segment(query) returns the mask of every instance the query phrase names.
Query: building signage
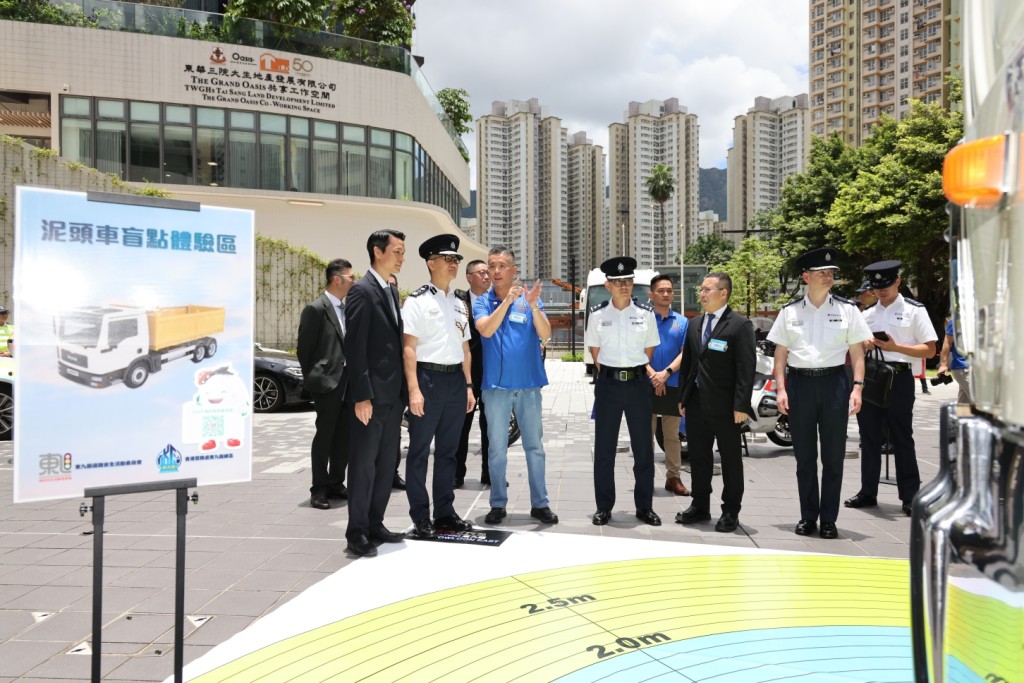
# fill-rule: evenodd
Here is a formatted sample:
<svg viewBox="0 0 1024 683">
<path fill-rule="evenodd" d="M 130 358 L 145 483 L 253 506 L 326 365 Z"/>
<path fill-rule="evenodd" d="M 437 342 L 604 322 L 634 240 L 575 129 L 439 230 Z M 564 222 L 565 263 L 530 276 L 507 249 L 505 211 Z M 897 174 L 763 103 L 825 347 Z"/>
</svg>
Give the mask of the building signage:
<svg viewBox="0 0 1024 683">
<path fill-rule="evenodd" d="M 308 58 L 285 53 L 231 48 L 229 53 L 217 45 L 204 59 L 185 64 L 182 71 L 185 77 L 184 88 L 187 93 L 213 105 L 236 104 L 252 106 L 289 113 L 319 114 L 337 108 L 334 99 L 338 84 L 317 77 L 314 61 Z"/>
<path fill-rule="evenodd" d="M 149 482 L 166 478 L 197 478 L 201 485 L 250 480 L 253 382 L 254 231 L 252 211 L 170 203 L 122 204 L 79 193 L 18 186 L 16 194 L 14 309 L 17 338 L 14 356 L 16 388 L 14 475 L 14 502 L 77 497 L 88 487 Z"/>
</svg>

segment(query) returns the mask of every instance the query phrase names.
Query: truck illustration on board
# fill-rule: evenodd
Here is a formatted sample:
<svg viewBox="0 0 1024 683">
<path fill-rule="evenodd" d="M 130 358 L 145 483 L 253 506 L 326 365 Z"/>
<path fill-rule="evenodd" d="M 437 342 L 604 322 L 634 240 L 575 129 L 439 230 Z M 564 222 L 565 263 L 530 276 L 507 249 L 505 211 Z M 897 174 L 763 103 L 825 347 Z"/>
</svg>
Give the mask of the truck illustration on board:
<svg viewBox="0 0 1024 683">
<path fill-rule="evenodd" d="M 110 305 L 82 307 L 67 312 L 54 319 L 58 341 L 58 368 L 61 375 L 74 381 L 94 387 L 105 387 L 120 381 L 130 388 L 137 388 L 143 385 L 151 373 L 159 372 L 165 362 L 189 356 L 196 363 L 214 355 L 217 349 L 216 335 L 224 330 L 225 308 L 191 305 L 148 310 L 133 306 Z"/>
</svg>

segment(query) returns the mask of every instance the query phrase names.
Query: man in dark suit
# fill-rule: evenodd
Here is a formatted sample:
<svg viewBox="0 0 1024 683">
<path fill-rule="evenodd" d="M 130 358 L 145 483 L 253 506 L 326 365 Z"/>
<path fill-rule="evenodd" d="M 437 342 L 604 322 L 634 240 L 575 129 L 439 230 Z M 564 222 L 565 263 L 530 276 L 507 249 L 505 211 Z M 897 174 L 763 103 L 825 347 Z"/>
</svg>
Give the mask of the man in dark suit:
<svg viewBox="0 0 1024 683">
<path fill-rule="evenodd" d="M 473 260 L 466 266 L 466 276 L 470 286 L 469 291 L 456 290 L 455 294 L 466 303 L 469 311 L 471 336 L 470 349 L 472 358 L 471 371 L 474 392 L 477 402 L 474 411 L 467 413 L 463 426 L 459 444 L 456 454 L 457 466 L 455 488 L 462 488 L 467 472 L 468 442 L 475 416 L 478 412 L 482 444 L 482 466 L 481 483 L 489 485 L 488 454 L 489 442 L 487 434 L 487 424 L 485 412 L 480 404 L 483 358 L 479 333 L 475 326 L 473 314 L 473 306 L 477 297 L 485 293 L 491 286 L 487 263 L 481 260 Z"/>
<path fill-rule="evenodd" d="M 751 321 L 727 307 L 733 284 L 725 272 L 711 272 L 705 279 L 700 290 L 700 300 L 704 313 L 692 321 L 688 328 L 680 373 L 686 380 L 681 402 L 681 411 L 685 411 L 692 481 L 692 503 L 686 511 L 677 514 L 676 523 L 691 524 L 711 520 L 709 500 L 712 490 L 713 448 L 716 438 L 721 454 L 723 483 L 722 514 L 715 527 L 718 532 L 736 531 L 744 486 L 741 447 L 741 425 L 750 413 L 755 365 L 755 339 Z"/>
<path fill-rule="evenodd" d="M 348 458 L 349 434 L 347 409 L 344 401 L 347 382 L 344 336 L 345 332 L 345 299 L 354 281 L 350 262 L 344 259 L 334 259 L 326 267 L 326 288 L 323 294 L 304 308 L 300 317 L 297 344 L 297 356 L 303 373 L 304 387 L 313 396 L 316 413 L 316 430 L 311 447 L 311 461 L 312 479 L 310 505 L 318 509 L 330 509 L 329 498 L 346 498 L 344 481 Z"/>
<path fill-rule="evenodd" d="M 365 276 L 353 285 L 348 295 L 346 310 L 346 345 L 348 368 L 348 401 L 352 408 L 349 470 L 347 550 L 358 556 L 377 555 L 376 544 L 387 542 L 401 542 L 405 536 L 385 529 L 383 521 L 392 486 L 396 453 L 399 447 L 401 422 L 406 396 L 402 356 L 403 327 L 397 294 L 387 281 L 388 276 L 400 271 L 405 255 L 404 234 L 394 230 L 382 230 L 372 233 L 366 244 L 371 266 Z"/>
</svg>

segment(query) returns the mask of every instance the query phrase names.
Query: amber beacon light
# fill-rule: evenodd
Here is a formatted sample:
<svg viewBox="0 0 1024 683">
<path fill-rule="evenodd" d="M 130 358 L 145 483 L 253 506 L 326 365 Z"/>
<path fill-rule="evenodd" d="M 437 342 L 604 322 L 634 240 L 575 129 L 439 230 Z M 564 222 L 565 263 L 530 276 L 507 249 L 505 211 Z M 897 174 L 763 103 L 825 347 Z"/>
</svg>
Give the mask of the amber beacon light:
<svg viewBox="0 0 1024 683">
<path fill-rule="evenodd" d="M 1007 146 L 1011 138 L 1005 134 L 980 139 L 958 145 L 949 152 L 944 162 L 943 175 L 943 187 L 946 197 L 955 204 L 972 208 L 993 208 L 998 204 L 1005 191 L 1009 190 L 1006 177 Z"/>
</svg>

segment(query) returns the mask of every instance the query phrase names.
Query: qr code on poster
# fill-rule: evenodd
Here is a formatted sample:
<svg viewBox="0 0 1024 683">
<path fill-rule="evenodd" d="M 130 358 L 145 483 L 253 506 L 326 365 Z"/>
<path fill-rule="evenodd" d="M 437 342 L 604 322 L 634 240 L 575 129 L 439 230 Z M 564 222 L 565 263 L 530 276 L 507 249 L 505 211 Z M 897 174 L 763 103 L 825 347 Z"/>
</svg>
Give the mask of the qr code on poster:
<svg viewBox="0 0 1024 683">
<path fill-rule="evenodd" d="M 225 432 L 224 415 L 203 415 L 202 420 L 201 434 L 203 438 L 211 438 L 222 437 Z"/>
</svg>

